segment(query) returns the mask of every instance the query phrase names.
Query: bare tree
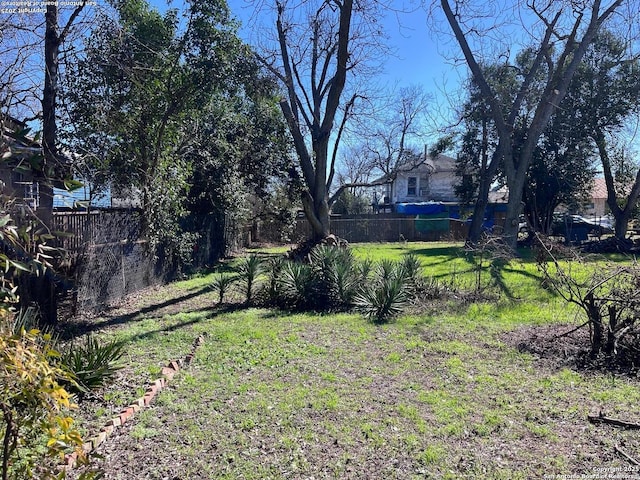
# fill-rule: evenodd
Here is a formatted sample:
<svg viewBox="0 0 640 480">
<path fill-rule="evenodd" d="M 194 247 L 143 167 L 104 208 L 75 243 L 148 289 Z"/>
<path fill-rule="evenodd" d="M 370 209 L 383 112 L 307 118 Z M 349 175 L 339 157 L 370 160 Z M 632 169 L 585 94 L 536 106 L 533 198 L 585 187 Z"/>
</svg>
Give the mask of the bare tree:
<svg viewBox="0 0 640 480">
<path fill-rule="evenodd" d="M 40 80 L 44 70 L 39 59 L 41 55 L 42 41 L 42 36 L 36 33 L 42 29 L 43 20 L 34 14 L 19 14 L 15 13 L 7 15 L 0 20 L 0 112 L 4 115 L 10 115 L 21 120 L 36 118 L 41 107 L 40 99 L 41 85 Z"/>
<path fill-rule="evenodd" d="M 615 0 L 603 7 L 601 0 L 586 2 L 559 2 L 551 0 L 534 0 L 518 3 L 520 17 L 534 17 L 540 27 L 537 37 L 534 57 L 527 71 L 519 72 L 520 84 L 518 92 L 511 104 L 506 107 L 500 103 L 497 93 L 487 80 L 482 66 L 485 60 L 481 52 L 473 50 L 471 40 L 483 26 L 468 24 L 465 16 L 465 8 L 469 7 L 468 2 L 441 0 L 442 9 L 474 79 L 489 108 L 489 112 L 495 124 L 499 140 L 497 151 L 486 168 L 490 171 L 495 171 L 494 162 L 503 162 L 509 194 L 503 237 L 508 244 L 515 248 L 518 230 L 518 219 L 526 176 L 537 143 L 551 116 L 565 96 L 572 78 L 591 43 L 602 26 L 623 4 L 625 0 Z M 531 86 L 539 74 L 547 76 L 544 88 L 533 102 L 530 116 L 526 120 L 526 140 L 516 152 L 513 135 L 515 123 L 527 101 L 531 102 Z M 507 62 L 511 51 L 503 52 Z"/>
<path fill-rule="evenodd" d="M 302 201 L 304 210 L 312 228 L 314 240 L 318 240 L 329 235 L 329 192 L 336 173 L 336 161 L 339 147 L 348 121 L 360 96 L 355 90 L 346 93 L 347 77 L 365 65 L 369 50 L 376 43 L 375 23 L 368 20 L 376 15 L 374 3 L 361 4 L 352 0 L 331 0 L 311 1 L 293 5 L 284 0 L 276 0 L 276 16 L 277 48 L 273 50 L 266 49 L 258 57 L 265 67 L 279 79 L 285 92 L 279 103 L 291 133 L 301 169 L 304 188 Z"/>
<path fill-rule="evenodd" d="M 426 126 L 427 110 L 431 101 L 431 97 L 422 86 L 414 85 L 409 87 L 405 87 L 387 96 L 387 100 L 379 105 L 377 112 L 373 112 L 360 127 L 357 137 L 360 142 L 351 148 L 343 158 L 342 164 L 345 171 L 351 173 L 340 178 L 340 186 L 330 199 L 337 198 L 344 189 L 374 186 L 375 177 L 383 177 L 385 182 L 392 181 L 401 169 L 415 167 L 427 157 L 422 152 L 426 135 Z"/>
</svg>

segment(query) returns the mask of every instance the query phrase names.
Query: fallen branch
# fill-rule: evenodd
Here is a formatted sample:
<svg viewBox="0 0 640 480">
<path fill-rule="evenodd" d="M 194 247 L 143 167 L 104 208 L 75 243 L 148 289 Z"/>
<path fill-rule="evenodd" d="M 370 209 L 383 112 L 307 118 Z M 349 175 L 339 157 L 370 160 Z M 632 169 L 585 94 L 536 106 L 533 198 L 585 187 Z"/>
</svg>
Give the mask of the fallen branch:
<svg viewBox="0 0 640 480">
<path fill-rule="evenodd" d="M 597 416 L 588 415 L 589 422 L 595 424 L 599 423 L 603 423 L 622 427 L 628 429 L 640 429 L 640 424 L 606 417 L 601 414 Z"/>
<path fill-rule="evenodd" d="M 554 339 L 558 339 L 569 335 L 586 326 L 590 323 L 590 320 L 589 320 L 577 327 L 576 327 L 569 331 L 564 333 L 560 334 L 554 336 Z"/>
<path fill-rule="evenodd" d="M 614 450 L 623 457 L 630 463 L 636 466 L 640 466 L 640 462 L 634 458 L 632 457 L 622 449 L 619 445 L 615 445 Z"/>
</svg>

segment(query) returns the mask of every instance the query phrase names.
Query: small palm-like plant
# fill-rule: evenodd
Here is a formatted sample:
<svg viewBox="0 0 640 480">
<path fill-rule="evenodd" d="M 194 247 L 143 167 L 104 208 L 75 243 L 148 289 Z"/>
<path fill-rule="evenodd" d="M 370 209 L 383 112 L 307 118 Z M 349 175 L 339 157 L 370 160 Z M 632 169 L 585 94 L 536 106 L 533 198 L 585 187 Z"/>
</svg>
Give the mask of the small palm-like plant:
<svg viewBox="0 0 640 480">
<path fill-rule="evenodd" d="M 359 287 L 362 283 L 359 273 L 352 262 L 342 262 L 335 265 L 335 284 L 337 300 L 345 306 L 351 305 Z"/>
<path fill-rule="evenodd" d="M 75 383 L 68 384 L 71 389 L 82 395 L 100 387 L 113 377 L 122 367 L 117 363 L 122 355 L 123 344 L 113 341 L 102 344 L 93 336 L 87 335 L 84 345 L 70 344 L 61 355 L 58 361 L 61 366 L 71 373 Z"/>
<path fill-rule="evenodd" d="M 277 304 L 280 299 L 280 278 L 282 269 L 286 262 L 286 258 L 283 256 L 279 256 L 269 259 L 267 266 L 267 285 L 265 293 L 266 295 L 267 301 L 273 304 Z"/>
<path fill-rule="evenodd" d="M 400 264 L 400 273 L 407 281 L 407 287 L 415 293 L 422 281 L 422 276 L 421 274 L 422 266 L 418 258 L 412 253 L 404 257 Z"/>
<path fill-rule="evenodd" d="M 352 251 L 348 249 L 325 245 L 321 245 L 314 248 L 309 256 L 310 264 L 317 281 L 317 292 L 314 298 L 315 302 L 319 308 L 323 309 L 351 304 L 355 290 L 355 286 L 358 282 L 356 264 Z"/>
<path fill-rule="evenodd" d="M 247 304 L 250 304 L 253 298 L 253 295 L 260 276 L 263 272 L 263 262 L 261 258 L 256 255 L 251 255 L 241 259 L 238 269 L 238 279 L 242 284 Z"/>
<path fill-rule="evenodd" d="M 374 261 L 369 258 L 367 258 L 357 263 L 356 269 L 361 281 L 366 282 L 369 278 L 374 269 Z"/>
<path fill-rule="evenodd" d="M 406 281 L 401 275 L 390 275 L 369 286 L 364 288 L 355 298 L 355 305 L 363 314 L 376 323 L 385 323 L 401 313 L 408 302 L 408 296 L 406 288 Z"/>
<path fill-rule="evenodd" d="M 230 290 L 233 285 L 237 280 L 236 276 L 225 274 L 220 272 L 216 275 L 211 283 L 211 288 L 218 293 L 218 303 L 221 304 L 224 302 L 224 297 L 226 293 Z"/>
<path fill-rule="evenodd" d="M 312 304 L 315 293 L 317 289 L 317 281 L 312 269 L 309 265 L 291 261 L 285 263 L 282 267 L 279 278 L 279 289 L 284 301 L 288 306 L 297 308 Z"/>
<path fill-rule="evenodd" d="M 398 275 L 399 271 L 398 263 L 392 260 L 386 259 L 382 259 L 378 264 L 376 269 L 375 274 L 380 280 L 386 280 Z"/>
</svg>

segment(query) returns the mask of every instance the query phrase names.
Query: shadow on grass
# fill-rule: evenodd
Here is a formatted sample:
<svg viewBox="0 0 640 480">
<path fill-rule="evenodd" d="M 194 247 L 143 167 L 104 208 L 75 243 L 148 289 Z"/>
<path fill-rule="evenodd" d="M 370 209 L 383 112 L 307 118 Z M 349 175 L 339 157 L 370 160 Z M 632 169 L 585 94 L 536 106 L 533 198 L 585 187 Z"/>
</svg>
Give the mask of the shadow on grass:
<svg viewBox="0 0 640 480">
<path fill-rule="evenodd" d="M 127 314 L 115 316 L 102 321 L 89 321 L 85 320 L 63 324 L 59 335 L 60 339 L 65 341 L 74 339 L 75 337 L 94 332 L 101 329 L 143 320 L 147 314 L 152 313 L 156 311 L 197 297 L 211 291 L 210 286 L 206 286 L 181 296 L 172 298 L 166 301 L 147 306 L 133 312 Z"/>
<path fill-rule="evenodd" d="M 195 314 L 196 318 L 191 319 L 184 321 L 175 323 L 162 328 L 159 328 L 130 336 L 126 339 L 121 342 L 126 344 L 134 340 L 148 338 L 160 333 L 170 333 L 199 323 L 203 321 L 208 321 L 218 316 L 238 311 L 247 309 L 246 305 L 238 304 L 225 304 L 205 307 L 190 310 L 189 314 Z"/>
</svg>

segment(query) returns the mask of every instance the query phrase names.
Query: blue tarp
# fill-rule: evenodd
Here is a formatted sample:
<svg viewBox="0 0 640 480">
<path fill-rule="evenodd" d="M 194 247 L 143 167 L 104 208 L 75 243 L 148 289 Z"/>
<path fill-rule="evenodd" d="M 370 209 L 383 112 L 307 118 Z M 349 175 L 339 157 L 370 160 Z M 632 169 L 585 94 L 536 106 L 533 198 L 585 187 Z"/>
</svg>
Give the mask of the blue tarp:
<svg viewBox="0 0 640 480">
<path fill-rule="evenodd" d="M 399 203 L 395 205 L 397 213 L 407 215 L 416 215 L 417 224 L 421 224 L 419 230 L 446 230 L 445 223 L 448 219 L 460 219 L 460 206 L 456 204 L 448 204 L 433 202 L 417 202 L 415 203 Z M 495 223 L 494 221 L 496 212 L 506 212 L 506 204 L 488 204 L 483 221 L 483 230 L 492 230 Z M 467 224 L 471 222 L 470 216 L 465 222 Z"/>
<path fill-rule="evenodd" d="M 433 215 L 445 212 L 449 211 L 448 210 L 447 206 L 441 203 L 425 202 L 420 203 L 400 203 L 396 204 L 396 212 L 400 214 L 415 215 Z"/>
</svg>

